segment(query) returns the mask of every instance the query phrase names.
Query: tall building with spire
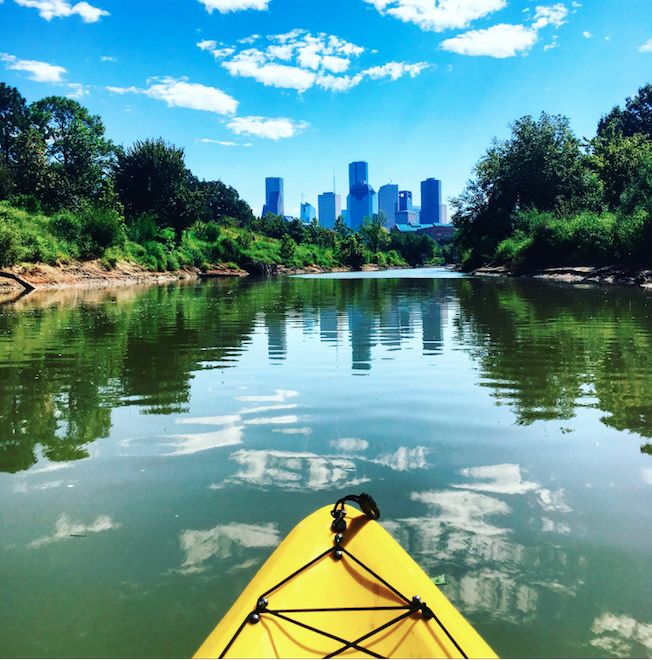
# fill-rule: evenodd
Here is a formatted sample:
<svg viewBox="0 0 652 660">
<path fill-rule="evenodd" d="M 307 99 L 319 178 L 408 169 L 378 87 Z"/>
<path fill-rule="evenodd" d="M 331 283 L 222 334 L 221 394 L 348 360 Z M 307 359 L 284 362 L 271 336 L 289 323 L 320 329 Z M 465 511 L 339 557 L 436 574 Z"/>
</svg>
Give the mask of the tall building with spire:
<svg viewBox="0 0 652 660">
<path fill-rule="evenodd" d="M 372 216 L 376 209 L 376 195 L 375 191 L 369 184 L 368 167 L 368 163 L 364 161 L 357 161 L 349 164 L 349 194 L 347 198 L 348 226 L 357 231 L 360 229 L 365 218 Z"/>
<path fill-rule="evenodd" d="M 284 182 L 282 177 L 267 177 L 265 180 L 265 203 L 262 212 L 263 217 L 268 214 L 272 214 L 284 216 Z"/>
</svg>

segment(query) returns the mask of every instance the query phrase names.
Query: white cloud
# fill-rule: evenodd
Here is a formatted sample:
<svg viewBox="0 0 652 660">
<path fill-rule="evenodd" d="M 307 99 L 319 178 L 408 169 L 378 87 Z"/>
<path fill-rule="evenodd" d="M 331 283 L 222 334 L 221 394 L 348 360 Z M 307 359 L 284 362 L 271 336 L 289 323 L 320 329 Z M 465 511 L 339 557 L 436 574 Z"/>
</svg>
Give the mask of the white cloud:
<svg viewBox="0 0 652 660">
<path fill-rule="evenodd" d="M 344 76 L 322 75 L 318 76 L 315 83 L 320 87 L 326 90 L 336 92 L 342 92 L 347 91 L 358 85 L 362 82 L 363 77 L 360 73 L 353 76 Z"/>
<path fill-rule="evenodd" d="M 268 36 L 265 41 L 257 34 L 237 42 L 248 47 L 239 50 L 211 40 L 200 41 L 197 45 L 200 49 L 210 52 L 232 76 L 251 78 L 265 85 L 285 89 L 293 89 L 300 93 L 315 87 L 335 92 L 347 91 L 360 84 L 365 78 L 376 79 L 387 77 L 394 81 L 405 74 L 414 77 L 428 66 L 424 63 L 391 62 L 353 73 L 348 73 L 354 63 L 365 51 L 363 47 L 326 33 L 314 35 L 305 30 L 296 29 L 286 33 Z"/>
<path fill-rule="evenodd" d="M 638 51 L 644 53 L 648 53 L 652 52 L 652 38 L 650 38 L 643 44 L 638 48 Z"/>
<path fill-rule="evenodd" d="M 118 61 L 116 57 L 112 56 L 107 56 L 105 55 L 100 58 L 102 62 L 112 62 L 114 63 Z"/>
<path fill-rule="evenodd" d="M 73 15 L 79 15 L 84 22 L 89 23 L 93 23 L 99 21 L 101 17 L 110 15 L 108 11 L 95 7 L 84 1 L 72 5 L 65 0 L 14 0 L 17 4 L 24 7 L 37 9 L 40 16 L 49 22 L 53 18 L 60 18 L 69 17 Z"/>
<path fill-rule="evenodd" d="M 186 78 L 176 79 L 169 76 L 157 79 L 152 79 L 150 86 L 144 90 L 134 86 L 124 87 L 106 86 L 109 92 L 117 94 L 125 94 L 130 93 L 143 94 L 157 100 L 163 101 L 170 107 L 179 107 L 215 113 L 222 115 L 232 114 L 236 112 L 238 105 L 238 101 L 219 89 L 201 84 L 188 82 Z"/>
<path fill-rule="evenodd" d="M 583 33 L 582 31 L 582 36 L 587 39 L 589 39 L 593 37 L 592 33 L 588 31 L 584 31 Z"/>
<path fill-rule="evenodd" d="M 499 24 L 486 29 L 473 30 L 443 41 L 441 45 L 441 49 L 463 55 L 476 56 L 488 56 L 501 59 L 514 56 L 520 52 L 527 51 L 537 42 L 537 31 L 522 25 Z"/>
<path fill-rule="evenodd" d="M 520 53 L 526 54 L 538 40 L 540 30 L 550 26 L 558 28 L 564 24 L 569 12 L 568 8 L 562 3 L 557 3 L 553 5 L 537 6 L 530 26 L 519 24 L 498 24 L 485 29 L 472 30 L 443 41 L 441 45 L 441 49 L 464 55 L 475 56 L 488 56 L 501 59 L 514 56 Z M 544 51 L 557 47 L 556 36 L 552 41 L 544 47 Z"/>
<path fill-rule="evenodd" d="M 67 86 L 71 91 L 66 95 L 70 98 L 78 100 L 89 94 L 88 87 L 80 83 L 69 83 Z"/>
<path fill-rule="evenodd" d="M 5 53 L 0 53 L 0 61 L 5 62 L 5 68 L 9 70 L 21 71 L 29 73 L 29 79 L 37 82 L 54 83 L 62 82 L 63 77 L 67 71 L 64 67 L 40 61 L 32 60 L 18 60 L 15 56 Z"/>
<path fill-rule="evenodd" d="M 124 87 L 111 86 L 107 86 L 106 89 L 111 93 L 117 94 L 121 95 L 131 93 L 141 93 L 144 91 L 134 86 Z"/>
<path fill-rule="evenodd" d="M 217 42 L 214 40 L 202 40 L 196 44 L 199 49 L 202 50 L 210 51 L 214 50 L 217 46 Z"/>
<path fill-rule="evenodd" d="M 557 38 L 557 35 L 554 35 L 551 42 L 547 44 L 543 47 L 544 52 L 551 50 L 558 47 L 559 45 Z"/>
<path fill-rule="evenodd" d="M 267 10 L 270 0 L 198 0 L 205 8 L 209 14 L 216 10 L 222 14 L 245 10 L 257 10 L 262 11 Z"/>
<path fill-rule="evenodd" d="M 557 4 L 548 6 L 537 6 L 535 11 L 534 20 L 532 27 L 537 30 L 544 28 L 551 25 L 557 28 L 564 24 L 569 12 L 566 6 L 558 2 Z"/>
<path fill-rule="evenodd" d="M 304 91 L 313 86 L 316 78 L 314 73 L 295 66 L 271 63 L 266 63 L 250 51 L 245 51 L 236 55 L 233 59 L 223 62 L 223 66 L 232 76 L 249 77 L 254 79 L 266 86 L 270 86 L 287 89 L 294 89 L 298 91 Z"/>
<path fill-rule="evenodd" d="M 428 64 L 424 62 L 410 64 L 403 62 L 390 62 L 383 65 L 370 68 L 363 71 L 363 74 L 373 79 L 378 79 L 387 77 L 392 80 L 396 80 L 408 74 L 412 79 L 420 74 L 424 69 L 428 68 Z"/>
<path fill-rule="evenodd" d="M 287 118 L 268 118 L 257 116 L 246 116 L 244 117 L 236 117 L 227 123 L 227 127 L 234 133 L 238 135 L 251 136 L 275 140 L 293 137 L 308 127 L 307 122 L 300 122 Z M 253 423 L 252 419 L 248 423 Z"/>
<path fill-rule="evenodd" d="M 222 147 L 252 147 L 254 146 L 253 142 L 233 142 L 229 140 L 215 140 L 211 138 L 201 138 L 196 142 L 201 142 L 205 144 L 218 144 Z"/>
<path fill-rule="evenodd" d="M 374 6 L 381 14 L 391 16 L 404 22 L 416 24 L 423 30 L 440 32 L 449 29 L 467 27 L 471 22 L 504 8 L 507 4 L 506 0 L 366 0 L 366 2 Z"/>
</svg>

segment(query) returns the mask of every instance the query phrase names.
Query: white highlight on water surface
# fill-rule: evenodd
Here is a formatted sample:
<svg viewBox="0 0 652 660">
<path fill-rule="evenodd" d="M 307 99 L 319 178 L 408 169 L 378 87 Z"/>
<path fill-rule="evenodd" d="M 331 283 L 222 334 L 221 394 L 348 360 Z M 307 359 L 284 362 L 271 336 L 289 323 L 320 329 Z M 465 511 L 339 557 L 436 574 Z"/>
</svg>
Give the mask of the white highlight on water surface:
<svg viewBox="0 0 652 660">
<path fill-rule="evenodd" d="M 333 440 L 330 442 L 330 446 L 335 449 L 344 452 L 353 452 L 368 450 L 369 444 L 367 440 L 356 438 L 342 438 Z"/>
<path fill-rule="evenodd" d="M 121 523 L 116 523 L 109 515 L 100 515 L 91 524 L 87 524 L 72 521 L 66 514 L 61 514 L 57 519 L 55 523 L 55 530 L 53 534 L 40 537 L 30 542 L 27 546 L 29 548 L 37 548 L 47 544 L 67 539 L 74 535 L 86 535 L 90 533 L 97 533 L 121 527 Z"/>
<path fill-rule="evenodd" d="M 206 570 L 206 562 L 212 557 L 227 559 L 235 555 L 239 555 L 243 548 L 261 548 L 277 546 L 280 541 L 280 536 L 275 524 L 269 523 L 259 525 L 236 523 L 230 523 L 203 530 L 184 530 L 180 535 L 181 550 L 186 554 L 180 570 L 184 574 L 200 573 Z"/>
<path fill-rule="evenodd" d="M 541 487 L 538 483 L 523 480 L 520 465 L 506 463 L 502 464 L 464 468 L 460 471 L 460 475 L 482 481 L 474 483 L 452 484 L 453 488 L 503 494 L 524 494 Z"/>
<path fill-rule="evenodd" d="M 597 636 L 589 642 L 593 646 L 602 649 L 611 655 L 619 657 L 631 656 L 635 650 L 632 644 L 639 644 L 645 648 L 648 654 L 652 653 L 652 624 L 642 623 L 627 615 L 618 615 L 606 612 L 597 617 L 592 624 L 591 631 Z"/>
</svg>

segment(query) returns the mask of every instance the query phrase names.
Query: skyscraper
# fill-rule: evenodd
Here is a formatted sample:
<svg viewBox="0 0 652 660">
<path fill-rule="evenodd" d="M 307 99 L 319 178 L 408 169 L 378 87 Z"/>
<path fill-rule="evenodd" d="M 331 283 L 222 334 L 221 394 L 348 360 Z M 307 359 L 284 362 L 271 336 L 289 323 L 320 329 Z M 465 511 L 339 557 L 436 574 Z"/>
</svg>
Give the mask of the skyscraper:
<svg viewBox="0 0 652 660">
<path fill-rule="evenodd" d="M 341 214 L 341 196 L 333 192 L 326 192 L 318 196 L 318 218 L 321 226 L 328 229 L 334 229 L 336 220 Z"/>
<path fill-rule="evenodd" d="M 349 194 L 347 197 L 348 225 L 355 230 L 359 230 L 363 223 L 364 218 L 371 217 L 375 211 L 376 194 L 374 189 L 368 184 L 368 164 L 363 161 L 349 163 Z"/>
<path fill-rule="evenodd" d="M 398 185 L 394 184 L 387 184 L 380 187 L 378 193 L 378 201 L 379 213 L 383 212 L 386 218 L 386 226 L 389 230 L 394 227 L 396 223 L 396 213 L 398 210 L 398 196 L 399 194 Z"/>
<path fill-rule="evenodd" d="M 433 178 L 429 178 L 421 182 L 421 209 L 420 220 L 421 224 L 439 224 L 441 221 L 441 181 Z"/>
<path fill-rule="evenodd" d="M 398 211 L 409 211 L 413 210 L 412 197 L 412 192 L 403 190 L 398 193 Z"/>
<path fill-rule="evenodd" d="M 314 206 L 307 202 L 302 202 L 300 209 L 300 218 L 302 222 L 306 223 L 310 223 L 316 216 L 316 211 Z"/>
<path fill-rule="evenodd" d="M 284 202 L 283 197 L 284 185 L 283 178 L 279 177 L 267 177 L 265 180 L 265 188 L 266 192 L 265 199 L 265 203 L 263 207 L 262 215 L 263 217 L 269 213 L 282 216 L 284 215 Z"/>
</svg>

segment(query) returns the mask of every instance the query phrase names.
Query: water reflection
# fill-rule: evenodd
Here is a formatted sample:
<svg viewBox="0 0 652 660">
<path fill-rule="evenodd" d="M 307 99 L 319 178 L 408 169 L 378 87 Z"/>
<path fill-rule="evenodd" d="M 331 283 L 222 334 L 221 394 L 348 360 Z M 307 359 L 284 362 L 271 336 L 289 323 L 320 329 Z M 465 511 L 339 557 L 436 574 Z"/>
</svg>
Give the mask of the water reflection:
<svg viewBox="0 0 652 660">
<path fill-rule="evenodd" d="M 16 598 L 0 607 L 0 637 L 8 655 L 96 656 L 106 652 L 105 639 L 118 640 L 114 655 L 189 655 L 277 543 L 303 515 L 347 492 L 368 490 L 379 499 L 384 523 L 430 575 L 446 574 L 445 592 L 504 656 L 645 655 L 651 605 L 650 491 L 652 466 L 644 437 L 652 437 L 652 327 L 648 297 L 643 292 L 559 287 L 537 283 L 464 279 L 379 279 L 282 279 L 42 295 L 0 307 L 0 470 L 17 473 L 0 475 L 0 581 Z M 46 649 L 28 633 L 33 617 L 54 621 Z M 56 634 L 64 620 L 79 626 L 67 641 Z M 68 608 L 59 607 L 61 581 L 66 579 Z M 125 615 L 105 616 L 107 604 L 116 605 Z M 34 581 L 47 586 L 32 595 Z M 40 601 L 56 597 L 57 608 Z"/>
</svg>

